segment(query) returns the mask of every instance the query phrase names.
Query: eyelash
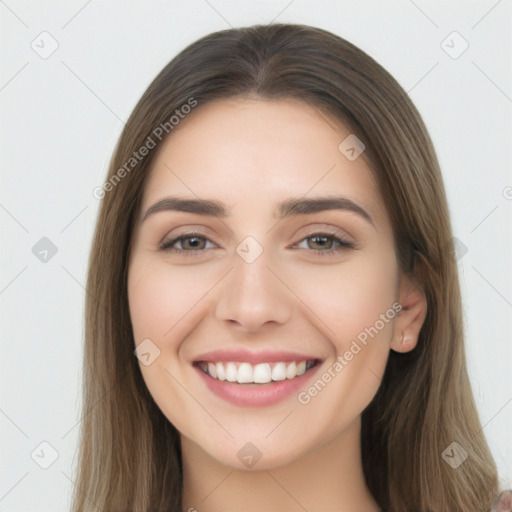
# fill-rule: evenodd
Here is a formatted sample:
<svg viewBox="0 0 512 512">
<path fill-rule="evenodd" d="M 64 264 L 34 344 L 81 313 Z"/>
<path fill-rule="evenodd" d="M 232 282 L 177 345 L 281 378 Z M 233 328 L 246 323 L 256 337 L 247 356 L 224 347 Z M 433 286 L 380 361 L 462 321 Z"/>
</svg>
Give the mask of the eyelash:
<svg viewBox="0 0 512 512">
<path fill-rule="evenodd" d="M 326 237 L 338 244 L 338 247 L 329 249 L 308 249 L 309 251 L 321 256 L 333 256 L 344 250 L 356 248 L 354 244 L 331 233 L 321 232 L 315 232 L 299 241 L 299 244 L 304 241 L 316 237 Z M 171 240 L 163 242 L 160 247 L 160 250 L 168 252 L 193 253 L 198 253 L 203 252 L 207 249 L 186 250 L 173 247 L 177 242 L 192 238 L 196 238 L 210 242 L 212 241 L 200 233 L 190 232 L 181 235 Z M 193 254 L 189 254 L 186 256 L 193 256 Z"/>
</svg>

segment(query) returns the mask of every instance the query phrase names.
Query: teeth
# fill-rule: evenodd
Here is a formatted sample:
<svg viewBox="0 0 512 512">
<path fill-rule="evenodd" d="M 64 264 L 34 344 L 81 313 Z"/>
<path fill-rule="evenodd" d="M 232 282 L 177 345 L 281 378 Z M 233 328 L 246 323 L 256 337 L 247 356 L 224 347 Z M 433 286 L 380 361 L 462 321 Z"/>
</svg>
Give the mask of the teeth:
<svg viewBox="0 0 512 512">
<path fill-rule="evenodd" d="M 224 365 L 221 363 L 217 363 L 215 366 L 216 372 L 216 376 L 210 371 L 209 370 L 209 364 L 208 367 L 208 372 L 214 379 L 215 377 L 220 380 L 224 381 L 226 378 Z"/>
<path fill-rule="evenodd" d="M 286 364 L 283 362 L 279 362 L 272 370 L 272 372 L 271 377 L 273 381 L 281 381 L 286 379 Z"/>
<path fill-rule="evenodd" d="M 253 370 L 251 365 L 247 363 L 242 363 L 239 368 L 238 371 L 237 375 L 237 379 L 236 379 L 238 383 L 249 383 L 253 382 Z M 228 363 L 231 364 L 235 364 L 233 363 Z M 236 365 L 235 368 L 236 370 Z"/>
<path fill-rule="evenodd" d="M 216 378 L 217 376 L 216 366 L 212 363 L 208 363 L 208 372 L 212 377 Z"/>
<path fill-rule="evenodd" d="M 235 382 L 237 381 L 238 371 L 236 366 L 234 362 L 229 362 L 226 367 L 225 376 L 226 374 L 226 380 L 230 382 Z"/>
<path fill-rule="evenodd" d="M 272 378 L 272 372 L 269 363 L 263 363 L 255 366 L 253 374 L 253 382 L 258 383 L 267 383 L 271 382 Z"/>
<path fill-rule="evenodd" d="M 289 364 L 286 369 L 286 375 L 287 379 L 291 379 L 295 377 L 297 374 L 296 368 L 296 364 L 297 363 L 293 362 Z"/>
<path fill-rule="evenodd" d="M 226 363 L 218 362 L 199 363 L 202 370 L 213 378 L 223 381 L 236 382 L 240 384 L 249 384 L 253 383 L 262 384 L 266 384 L 274 381 L 276 382 L 294 378 L 303 375 L 306 371 L 314 366 L 314 361 L 303 361 L 287 363 L 283 362 L 271 363 L 261 363 L 254 365 L 245 362 L 241 363 L 229 362 Z"/>
</svg>

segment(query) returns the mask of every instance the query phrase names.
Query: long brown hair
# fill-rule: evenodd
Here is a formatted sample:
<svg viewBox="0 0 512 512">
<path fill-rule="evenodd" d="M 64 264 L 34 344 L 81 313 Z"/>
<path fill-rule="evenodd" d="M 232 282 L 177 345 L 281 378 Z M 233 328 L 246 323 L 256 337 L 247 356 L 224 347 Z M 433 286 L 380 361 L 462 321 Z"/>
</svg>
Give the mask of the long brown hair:
<svg viewBox="0 0 512 512">
<path fill-rule="evenodd" d="M 180 511 L 182 480 L 178 432 L 157 407 L 144 384 L 136 357 L 128 307 L 126 280 L 132 230 L 155 153 L 178 119 L 191 110 L 183 105 L 194 105 L 195 110 L 215 99 L 250 96 L 265 99 L 294 98 L 309 104 L 327 117 L 344 123 L 363 143 L 392 222 L 400 269 L 413 275 L 426 294 L 428 310 L 416 349 L 406 355 L 391 352 L 380 389 L 362 416 L 362 442 L 363 468 L 368 487 L 384 511 L 481 512 L 490 510 L 499 485 L 496 468 L 482 432 L 468 378 L 464 353 L 461 303 L 456 260 L 444 188 L 435 151 L 419 114 L 402 88 L 378 63 L 352 44 L 325 30 L 301 25 L 277 24 L 227 30 L 210 34 L 187 47 L 164 68 L 145 91 L 126 124 L 112 158 L 108 179 L 101 191 L 102 199 L 90 260 L 87 287 L 83 381 L 83 414 L 73 511 Z M 469 455 L 456 469 L 444 460 L 445 449 L 453 457 L 454 441 Z M 142 159 L 131 160 L 141 147 L 153 146 Z"/>
</svg>

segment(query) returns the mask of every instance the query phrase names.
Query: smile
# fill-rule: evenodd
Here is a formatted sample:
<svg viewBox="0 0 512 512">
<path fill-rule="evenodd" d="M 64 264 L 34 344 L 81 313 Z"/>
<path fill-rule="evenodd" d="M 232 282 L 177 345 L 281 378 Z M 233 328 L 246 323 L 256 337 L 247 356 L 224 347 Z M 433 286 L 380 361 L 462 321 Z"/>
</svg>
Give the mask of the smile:
<svg viewBox="0 0 512 512">
<path fill-rule="evenodd" d="M 302 375 L 307 371 L 315 366 L 316 360 L 301 360 L 303 361 L 281 362 L 265 362 L 256 364 L 252 364 L 247 362 L 210 362 L 202 361 L 197 363 L 199 367 L 205 373 L 214 379 L 241 384 L 267 384 L 271 382 L 278 382 L 293 379 Z"/>
</svg>

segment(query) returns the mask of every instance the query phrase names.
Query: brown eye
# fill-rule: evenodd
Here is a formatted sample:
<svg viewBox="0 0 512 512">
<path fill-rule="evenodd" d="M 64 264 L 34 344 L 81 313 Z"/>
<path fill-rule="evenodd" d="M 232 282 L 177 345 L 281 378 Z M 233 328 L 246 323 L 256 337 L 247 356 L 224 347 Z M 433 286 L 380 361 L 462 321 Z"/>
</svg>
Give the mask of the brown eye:
<svg viewBox="0 0 512 512">
<path fill-rule="evenodd" d="M 324 250 L 333 248 L 334 241 L 334 237 L 326 235 L 315 235 L 307 238 L 308 242 L 307 241 L 308 248 L 318 250 Z"/>
<path fill-rule="evenodd" d="M 181 241 L 182 248 L 185 250 L 197 250 L 202 249 L 204 248 L 206 244 L 206 239 L 195 236 L 192 236 L 194 237 L 184 237 L 180 239 Z"/>
<path fill-rule="evenodd" d="M 315 233 L 301 240 L 295 247 L 303 249 L 309 250 L 315 254 L 324 256 L 325 255 L 334 255 L 339 252 L 346 250 L 355 248 L 354 243 L 329 233 Z"/>
<path fill-rule="evenodd" d="M 163 243 L 160 248 L 163 250 L 169 250 L 190 252 L 195 251 L 201 251 L 208 248 L 207 245 L 209 243 L 213 245 L 207 238 L 199 235 L 190 234 L 188 235 L 182 235 L 178 237 Z"/>
</svg>

